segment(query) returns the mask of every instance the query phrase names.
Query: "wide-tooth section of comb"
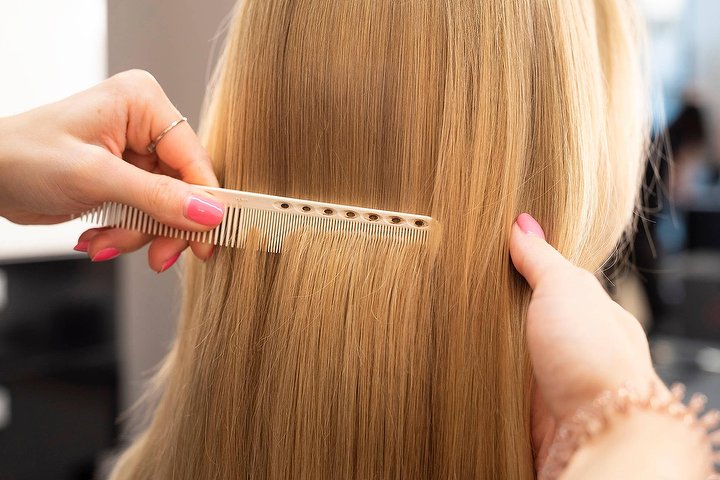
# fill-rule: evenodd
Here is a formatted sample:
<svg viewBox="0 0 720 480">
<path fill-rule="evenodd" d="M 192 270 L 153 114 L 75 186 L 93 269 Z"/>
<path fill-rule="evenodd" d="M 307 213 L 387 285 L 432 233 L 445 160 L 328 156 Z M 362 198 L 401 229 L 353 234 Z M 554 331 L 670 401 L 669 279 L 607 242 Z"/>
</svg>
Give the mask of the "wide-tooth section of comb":
<svg viewBox="0 0 720 480">
<path fill-rule="evenodd" d="M 263 249 L 277 254 L 281 251 L 284 239 L 293 232 L 304 229 L 325 232 L 355 233 L 380 238 L 390 238 L 401 243 L 426 242 L 430 223 L 420 220 L 421 226 L 406 222 L 402 225 L 394 225 L 379 218 L 373 221 L 358 217 L 353 218 L 347 217 L 304 213 L 299 211 L 257 209 L 237 206 L 226 206 L 223 222 L 213 230 L 205 232 L 192 232 L 170 227 L 157 221 L 145 213 L 133 207 L 111 202 L 107 202 L 81 215 L 81 220 L 87 223 L 131 230 L 156 236 L 175 238 L 227 247 L 246 247 L 247 234 L 254 229 L 260 233 L 259 245 L 247 246 L 257 249 Z"/>
</svg>

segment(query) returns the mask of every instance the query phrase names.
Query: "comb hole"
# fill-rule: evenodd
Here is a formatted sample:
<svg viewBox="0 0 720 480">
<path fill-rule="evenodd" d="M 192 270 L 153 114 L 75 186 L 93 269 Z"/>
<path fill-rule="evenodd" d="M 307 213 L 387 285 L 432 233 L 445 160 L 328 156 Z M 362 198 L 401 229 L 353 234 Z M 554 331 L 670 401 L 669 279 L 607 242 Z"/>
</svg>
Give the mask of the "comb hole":
<svg viewBox="0 0 720 480">
<path fill-rule="evenodd" d="M 301 207 L 301 210 L 306 213 L 311 211 L 312 210 L 311 207 L 310 207 L 306 205 L 306 206 Z"/>
<path fill-rule="evenodd" d="M 334 210 L 330 209 L 331 208 L 327 208 L 323 210 L 323 212 L 324 214 L 329 216 L 334 214 Z"/>
<path fill-rule="evenodd" d="M 282 209 L 286 209 L 290 208 L 290 205 L 287 203 L 281 203 L 280 206 Z"/>
<path fill-rule="evenodd" d="M 426 226 L 426 222 L 422 220 L 419 219 L 415 221 L 414 224 L 417 227 L 424 227 Z"/>
<path fill-rule="evenodd" d="M 368 220 L 373 222 L 378 220 L 379 218 L 380 217 L 376 214 L 368 214 L 367 217 Z"/>
<path fill-rule="evenodd" d="M 390 218 L 390 222 L 393 224 L 397 224 L 395 225 L 402 223 L 402 218 L 395 216 Z"/>
<path fill-rule="evenodd" d="M 346 217 L 349 218 L 356 218 L 356 213 L 352 211 L 347 211 L 345 214 Z"/>
</svg>

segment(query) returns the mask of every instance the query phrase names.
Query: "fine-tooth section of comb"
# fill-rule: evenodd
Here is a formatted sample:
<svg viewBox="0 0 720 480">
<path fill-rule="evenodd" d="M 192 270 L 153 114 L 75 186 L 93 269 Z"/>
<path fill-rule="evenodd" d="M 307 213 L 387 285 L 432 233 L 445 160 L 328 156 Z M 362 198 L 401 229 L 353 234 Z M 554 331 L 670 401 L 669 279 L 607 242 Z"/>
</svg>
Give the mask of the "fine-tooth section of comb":
<svg viewBox="0 0 720 480">
<path fill-rule="evenodd" d="M 281 251 L 284 239 L 293 232 L 304 229 L 327 232 L 355 233 L 377 238 L 388 238 L 403 243 L 426 242 L 432 222 L 431 217 L 340 205 L 201 186 L 226 205 L 223 221 L 219 226 L 209 232 L 191 232 L 170 227 L 157 221 L 145 213 L 133 207 L 111 202 L 107 202 L 81 215 L 82 221 L 101 226 L 107 226 L 132 230 L 147 234 L 212 244 L 224 247 L 246 247 L 248 232 L 256 229 L 260 235 L 259 244 L 250 247 L 276 253 Z"/>
</svg>

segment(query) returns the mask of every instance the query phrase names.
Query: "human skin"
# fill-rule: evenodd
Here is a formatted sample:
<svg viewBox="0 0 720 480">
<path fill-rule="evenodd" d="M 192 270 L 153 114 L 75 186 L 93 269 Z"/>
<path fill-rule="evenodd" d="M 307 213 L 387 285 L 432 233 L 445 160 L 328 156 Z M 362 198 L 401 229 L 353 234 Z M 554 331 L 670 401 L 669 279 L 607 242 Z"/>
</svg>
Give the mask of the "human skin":
<svg viewBox="0 0 720 480">
<path fill-rule="evenodd" d="M 527 341 L 536 381 L 532 417 L 533 442 L 537 460 L 536 470 L 540 470 L 544 464 L 556 427 L 582 407 L 589 404 L 604 391 L 613 391 L 628 383 L 642 389 L 654 382 L 663 393 L 670 394 L 653 369 L 646 335 L 636 319 L 611 299 L 593 274 L 573 265 L 544 240 L 544 231 L 530 215 L 522 214 L 512 226 L 510 236 L 510 251 L 513 264 L 528 282 L 533 292 L 527 315 Z M 624 478 L 643 479 L 670 478 L 705 479 L 710 472 L 709 442 L 704 434 L 667 415 L 655 412 L 635 412 L 619 417 L 608 430 L 578 451 L 562 478 L 567 480 L 599 478 Z"/>
<path fill-rule="evenodd" d="M 209 195 L 190 184 L 219 186 L 208 155 L 190 126 L 185 122 L 178 124 L 158 144 L 154 155 L 147 151 L 148 144 L 170 124 L 182 117 L 155 80 L 148 72 L 133 70 L 118 74 L 95 86 L 61 101 L 14 116 L 0 119 L 0 215 L 18 224 L 50 224 L 63 222 L 106 201 L 119 202 L 139 208 L 160 221 L 174 227 L 194 231 L 207 231 L 218 224 L 222 217 L 222 206 Z M 168 269 L 189 243 L 182 240 L 161 238 L 121 229 L 90 229 L 81 236 L 76 249 L 87 253 L 95 261 L 107 260 L 150 244 L 148 259 L 150 267 L 159 272 Z M 212 254 L 212 246 L 191 242 L 190 247 L 199 258 L 206 259 Z"/>
<path fill-rule="evenodd" d="M 180 115 L 152 76 L 142 71 L 123 72 L 94 87 L 62 101 L 15 116 L 0 119 L 0 215 L 20 224 L 49 224 L 63 222 L 106 201 L 121 202 L 144 210 L 163 223 L 186 230 L 207 231 L 220 222 L 213 199 L 190 184 L 218 186 L 208 155 L 187 123 L 178 124 L 158 145 L 156 155 L 147 153 L 146 145 Z M 524 276 L 534 291 L 527 315 L 527 339 L 536 381 L 533 403 L 532 433 L 538 468 L 542 467 L 556 426 L 603 391 L 614 389 L 629 381 L 640 387 L 659 380 L 652 366 L 646 336 L 636 319 L 611 300 L 593 275 L 572 265 L 545 241 L 542 229 L 528 214 L 522 214 L 510 229 L 510 253 L 516 269 Z M 677 448 L 705 441 L 682 424 L 659 414 L 636 414 L 579 451 L 564 478 L 622 478 L 618 476 L 602 477 L 603 472 L 625 472 L 634 465 L 631 458 L 664 459 L 666 468 L 680 473 L 666 478 L 695 478 L 687 472 L 704 472 L 710 465 L 706 448 Z M 189 244 L 182 240 L 153 237 L 121 229 L 91 229 L 79 237 L 79 248 L 96 261 L 114 258 L 115 254 L 133 251 L 150 242 L 149 265 L 158 272 L 166 270 Z M 212 246 L 193 243 L 189 245 L 200 259 L 212 254 Z M 639 470 L 624 478 L 659 478 Z"/>
</svg>

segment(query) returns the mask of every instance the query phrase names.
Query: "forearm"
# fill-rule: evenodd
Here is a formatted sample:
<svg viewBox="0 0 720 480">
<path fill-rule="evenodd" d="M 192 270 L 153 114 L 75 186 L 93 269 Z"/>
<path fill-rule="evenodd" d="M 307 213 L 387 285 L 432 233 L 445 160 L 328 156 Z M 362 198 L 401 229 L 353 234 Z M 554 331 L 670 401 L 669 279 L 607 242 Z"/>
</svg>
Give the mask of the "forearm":
<svg viewBox="0 0 720 480">
<path fill-rule="evenodd" d="M 11 127 L 12 121 L 12 117 L 4 117 L 0 116 L 0 171 L 4 170 L 4 166 L 8 160 L 9 149 L 9 145 L 11 141 L 14 134 Z"/>
<path fill-rule="evenodd" d="M 672 479 L 705 480 L 711 473 L 711 448 L 704 430 L 699 426 L 689 427 L 681 420 L 665 414 L 648 410 L 634 410 L 626 415 L 615 414 L 608 428 L 578 450 L 560 478 L 564 480 L 593 480 L 623 478 L 642 480 Z"/>
<path fill-rule="evenodd" d="M 4 216 L 4 212 L 8 209 L 9 199 L 11 193 L 9 188 L 13 185 L 14 168 L 12 164 L 13 152 L 14 147 L 12 145 L 17 134 L 14 128 L 13 117 L 0 117 L 0 217 Z"/>
<path fill-rule="evenodd" d="M 13 216 L 20 211 L 42 207 L 48 207 L 40 187 L 47 183 L 52 183 L 53 179 L 52 154 L 45 143 L 36 141 L 32 124 L 25 113 L 7 117 L 0 117 L 0 216 L 13 220 Z M 34 223 L 31 218 L 20 216 L 18 223 Z M 43 168 L 38 164 L 46 159 L 47 168 Z"/>
</svg>

